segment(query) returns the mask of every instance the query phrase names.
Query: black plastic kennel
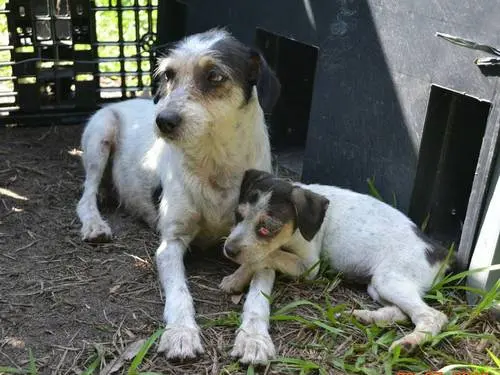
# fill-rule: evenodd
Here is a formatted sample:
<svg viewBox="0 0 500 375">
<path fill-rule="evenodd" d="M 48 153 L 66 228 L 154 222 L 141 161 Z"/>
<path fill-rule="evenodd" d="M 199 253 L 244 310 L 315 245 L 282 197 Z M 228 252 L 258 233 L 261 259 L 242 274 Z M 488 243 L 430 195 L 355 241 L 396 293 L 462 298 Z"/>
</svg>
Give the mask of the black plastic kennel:
<svg viewBox="0 0 500 375">
<path fill-rule="evenodd" d="M 458 5 L 453 0 L 433 1 L 325 0 L 281 1 L 122 0 L 10 0 L 1 15 L 0 25 L 8 25 L 8 39 L 2 41 L 0 110 L 2 123 L 40 123 L 42 117 L 63 123 L 79 121 L 103 102 L 133 97 L 154 90 L 151 74 L 157 47 L 189 34 L 224 25 L 242 41 L 259 47 L 280 78 L 283 88 L 282 95 L 269 119 L 272 143 L 282 164 L 299 173 L 304 181 L 334 184 L 364 192 L 369 192 L 368 179 L 372 180 L 383 198 L 407 213 L 419 224 L 427 223 L 427 230 L 434 237 L 457 246 L 462 267 L 467 267 L 477 235 L 498 144 L 500 101 L 498 69 L 485 69 L 475 63 L 477 58 L 489 56 L 487 49 L 467 49 L 467 43 L 451 43 L 449 39 L 438 37 L 436 33 L 452 34 L 479 43 L 500 46 L 500 27 L 496 2 L 492 0 Z"/>
<path fill-rule="evenodd" d="M 65 123 L 79 121 L 102 102 L 133 97 L 151 89 L 151 70 L 154 63 L 153 52 L 157 39 L 156 27 L 158 14 L 158 0 L 36 0 L 9 0 L 0 17 L 0 23 L 4 28 L 2 32 L 0 64 L 1 99 L 0 103 L 1 121 L 5 123 L 38 123 L 55 121 Z"/>
</svg>

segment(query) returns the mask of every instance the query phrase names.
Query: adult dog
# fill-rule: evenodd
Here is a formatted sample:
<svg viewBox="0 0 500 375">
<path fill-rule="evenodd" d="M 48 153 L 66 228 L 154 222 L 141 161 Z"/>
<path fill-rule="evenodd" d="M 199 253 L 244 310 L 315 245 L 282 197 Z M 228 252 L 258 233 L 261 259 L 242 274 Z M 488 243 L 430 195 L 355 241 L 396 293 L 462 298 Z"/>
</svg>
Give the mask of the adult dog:
<svg viewBox="0 0 500 375">
<path fill-rule="evenodd" d="M 156 252 L 156 262 L 165 297 L 164 319 L 167 327 L 160 340 L 159 351 L 164 351 L 168 358 L 194 357 L 203 351 L 192 299 L 186 281 L 183 257 L 189 245 L 209 247 L 229 233 L 243 175 L 249 167 L 271 171 L 270 145 L 263 110 L 269 111 L 274 105 L 280 93 L 280 84 L 261 54 L 238 41 L 225 30 L 213 29 L 206 32 L 189 36 L 173 46 L 167 55 L 161 58 L 155 73 L 161 81 L 155 101 L 136 99 L 110 105 L 96 112 L 87 125 L 82 136 L 83 162 L 86 174 L 83 193 L 76 210 L 82 223 L 81 233 L 84 240 L 94 241 L 111 239 L 111 230 L 97 209 L 97 192 L 106 166 L 112 154 L 112 180 L 120 201 L 130 212 L 142 218 L 161 233 L 161 242 Z M 269 336 L 267 323 L 269 311 L 261 307 L 267 304 L 261 292 L 269 293 L 274 281 L 274 271 L 266 270 L 256 274 L 244 308 L 242 325 L 237 335 L 232 353 L 244 362 L 255 363 L 265 361 L 274 354 L 274 347 Z M 156 211 L 152 197 L 161 190 L 159 207 Z"/>
</svg>

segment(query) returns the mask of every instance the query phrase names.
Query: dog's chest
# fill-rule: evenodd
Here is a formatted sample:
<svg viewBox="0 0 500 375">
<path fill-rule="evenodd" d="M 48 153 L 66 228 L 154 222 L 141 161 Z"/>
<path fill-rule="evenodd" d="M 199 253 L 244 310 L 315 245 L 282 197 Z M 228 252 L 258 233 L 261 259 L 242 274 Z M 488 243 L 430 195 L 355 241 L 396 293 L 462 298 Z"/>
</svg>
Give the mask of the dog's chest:
<svg viewBox="0 0 500 375">
<path fill-rule="evenodd" d="M 233 222 L 234 210 L 237 204 L 239 192 L 237 183 L 232 187 L 224 188 L 210 184 L 200 188 L 193 198 L 196 202 L 201 217 L 199 222 L 200 230 L 196 239 L 205 242 L 212 242 L 217 241 L 222 237 L 228 235 Z"/>
</svg>

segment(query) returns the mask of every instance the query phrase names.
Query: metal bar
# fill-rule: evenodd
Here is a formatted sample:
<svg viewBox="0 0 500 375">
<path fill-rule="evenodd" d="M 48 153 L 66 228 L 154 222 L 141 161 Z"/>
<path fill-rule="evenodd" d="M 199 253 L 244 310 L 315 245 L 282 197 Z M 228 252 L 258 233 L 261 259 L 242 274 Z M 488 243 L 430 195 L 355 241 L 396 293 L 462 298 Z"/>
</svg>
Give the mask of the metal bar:
<svg viewBox="0 0 500 375">
<path fill-rule="evenodd" d="M 134 12 L 135 20 L 135 24 L 136 46 L 136 59 L 137 71 L 140 72 L 142 71 L 140 60 L 138 57 L 140 55 L 141 51 L 141 47 L 140 42 L 141 38 L 139 28 L 140 23 L 139 16 L 139 10 L 137 9 Z M 138 85 L 142 87 L 142 75 L 138 74 Z M 138 6 L 138 0 L 134 0 L 134 6 L 136 9 Z"/>
<path fill-rule="evenodd" d="M 113 6 L 109 5 L 111 6 L 101 6 L 91 7 L 91 10 L 99 11 L 112 10 L 118 8 L 121 10 L 153 10 L 157 9 L 157 6 L 150 5 L 142 6 L 134 7 L 136 6 L 120 6 L 122 5 Z"/>
<path fill-rule="evenodd" d="M 121 1 L 122 0 L 117 0 L 117 4 L 118 12 L 117 11 L 118 19 L 118 28 L 119 40 L 123 40 L 123 26 L 124 28 L 123 21 L 122 13 L 123 11 Z M 123 74 L 125 71 L 125 67 L 124 60 L 121 60 L 120 63 L 121 83 L 122 93 L 122 97 L 126 97 L 125 75 Z M 120 52 L 120 57 L 124 57 L 124 47 L 125 46 L 121 45 L 119 46 Z"/>
<path fill-rule="evenodd" d="M 1 98 L 6 97 L 13 97 L 19 94 L 18 93 L 17 91 L 0 91 L 0 96 Z"/>
<path fill-rule="evenodd" d="M 97 76 L 100 77 L 108 77 L 117 76 L 121 73 L 117 71 L 118 72 L 101 72 L 97 73 Z M 127 76 L 137 76 L 141 74 L 138 72 L 125 72 L 123 73 Z"/>
<path fill-rule="evenodd" d="M 97 91 L 104 92 L 117 92 L 122 91 L 122 88 L 120 87 L 102 87 Z M 146 86 L 142 87 L 136 86 L 129 86 L 131 87 L 126 87 L 126 90 L 124 91 L 141 91 L 147 88 L 149 88 L 152 86 Z"/>
<path fill-rule="evenodd" d="M 18 106 L 12 106 L 4 107 L 1 105 L 5 103 L 1 103 L 0 106 L 0 112 L 7 112 L 16 111 L 20 109 L 20 107 Z M 0 116 L 0 120 L 2 117 L 3 116 Z"/>
</svg>

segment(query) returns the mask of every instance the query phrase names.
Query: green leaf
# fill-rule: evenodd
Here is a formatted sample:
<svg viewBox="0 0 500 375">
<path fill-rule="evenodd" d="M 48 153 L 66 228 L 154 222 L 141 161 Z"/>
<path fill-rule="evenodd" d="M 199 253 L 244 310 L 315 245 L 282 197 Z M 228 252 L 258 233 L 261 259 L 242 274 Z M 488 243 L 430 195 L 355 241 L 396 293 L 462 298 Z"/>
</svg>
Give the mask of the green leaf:
<svg viewBox="0 0 500 375">
<path fill-rule="evenodd" d="M 96 355 L 96 357 L 92 363 L 90 365 L 81 375 L 90 375 L 94 373 L 95 369 L 97 369 L 102 359 L 100 355 Z"/>
<path fill-rule="evenodd" d="M 309 301 L 305 300 L 298 300 L 288 304 L 276 311 L 273 315 L 282 315 L 301 306 L 309 306 L 313 307 L 319 312 L 323 315 L 324 315 L 324 309 L 319 305 Z"/>
<path fill-rule="evenodd" d="M 9 367 L 0 366 L 0 374 L 25 374 L 26 372 L 26 370 Z"/>
<path fill-rule="evenodd" d="M 28 373 L 31 375 L 37 375 L 38 373 L 36 366 L 36 361 L 30 348 L 29 350 L 29 362 Z"/>
<path fill-rule="evenodd" d="M 500 370 L 500 359 L 493 354 L 489 349 L 486 349 L 486 350 L 488 354 L 492 359 L 495 363 Z"/>
<path fill-rule="evenodd" d="M 368 178 L 367 181 L 369 189 L 370 194 L 374 197 L 380 200 L 380 201 L 384 201 L 382 197 L 376 188 L 374 183 L 375 179 L 374 177 L 372 178 Z"/>
<path fill-rule="evenodd" d="M 163 329 L 159 329 L 150 336 L 143 345 L 133 360 L 127 374 L 130 375 L 139 375 L 138 368 L 142 363 L 145 356 L 155 341 L 162 335 L 165 329 L 161 328 Z"/>
</svg>

